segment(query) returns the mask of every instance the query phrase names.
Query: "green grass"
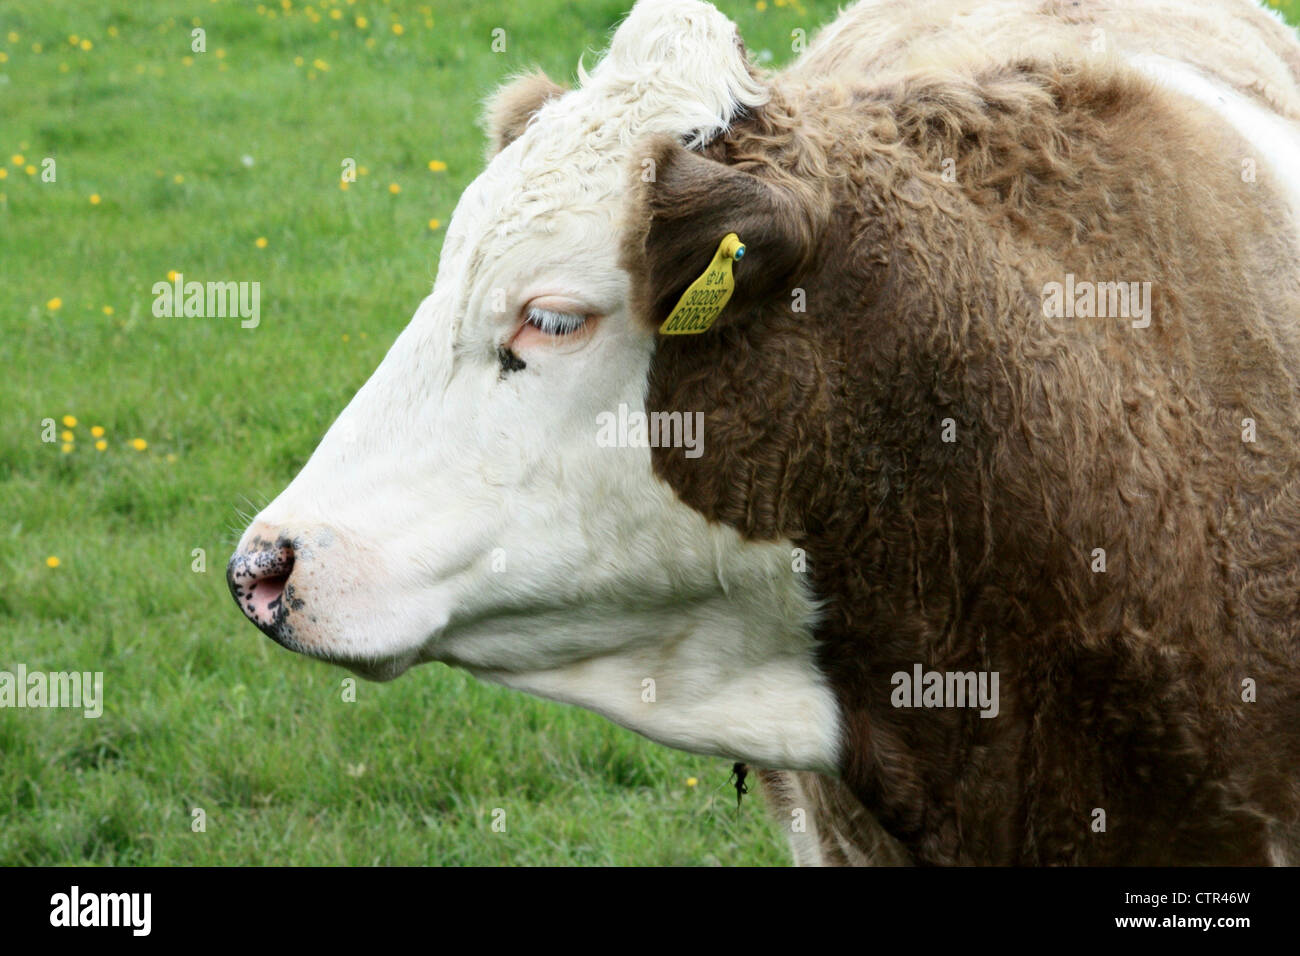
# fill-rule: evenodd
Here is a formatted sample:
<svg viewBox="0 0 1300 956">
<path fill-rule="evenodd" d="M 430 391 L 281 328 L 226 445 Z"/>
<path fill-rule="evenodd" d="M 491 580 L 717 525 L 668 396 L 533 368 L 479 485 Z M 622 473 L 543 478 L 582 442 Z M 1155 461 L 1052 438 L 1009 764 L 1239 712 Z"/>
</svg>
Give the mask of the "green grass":
<svg viewBox="0 0 1300 956">
<path fill-rule="evenodd" d="M 104 671 L 105 716 L 91 721 L 69 711 L 0 709 L 0 864 L 787 863 L 784 840 L 755 800 L 736 813 L 727 764 L 658 747 L 593 715 L 480 684 L 440 666 L 426 666 L 389 685 L 359 684 L 355 703 L 342 700 L 343 672 L 282 652 L 242 621 L 226 592 L 222 570 L 242 520 L 289 481 L 429 290 L 445 224 L 458 195 L 482 165 L 477 104 L 506 75 L 533 64 L 571 80 L 579 53 L 601 49 L 626 0 L 316 3 L 314 23 L 304 6 L 200 0 L 7 0 L 0 9 L 0 283 L 0 669 Z M 193 278 L 261 281 L 261 327 L 243 331 L 235 320 L 153 318 L 151 287 L 173 268 Z M 722 0 L 752 49 L 788 58 L 790 29 L 812 29 L 834 16 L 830 0 L 767 7 Z M 40 441 L 42 419 L 76 416 L 71 452 Z M 337 183 L 345 156 L 367 170 L 345 193 Z M 207 53 L 190 53 L 194 17 L 206 32 Z M 491 52 L 491 30 L 506 29 L 507 52 Z M 57 160 L 57 181 L 41 182 L 43 158 Z M 194 807 L 206 810 L 207 832 L 191 832 Z M 506 832 L 490 828 L 494 807 L 506 810 Z M 194 548 L 206 551 L 207 572 L 192 571 Z M 91 426 L 103 426 L 106 450 L 96 451 Z"/>
</svg>

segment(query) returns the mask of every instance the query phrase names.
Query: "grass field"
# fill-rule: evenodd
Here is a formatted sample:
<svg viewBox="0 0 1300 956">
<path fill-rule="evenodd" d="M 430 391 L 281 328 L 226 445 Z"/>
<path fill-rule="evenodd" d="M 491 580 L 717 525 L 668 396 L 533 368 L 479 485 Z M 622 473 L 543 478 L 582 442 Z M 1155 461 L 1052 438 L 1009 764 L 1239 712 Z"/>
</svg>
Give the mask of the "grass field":
<svg viewBox="0 0 1300 956">
<path fill-rule="evenodd" d="M 752 799 L 737 814 L 727 763 L 668 751 L 589 714 L 476 683 L 441 666 L 426 666 L 389 685 L 360 684 L 354 703 L 342 699 L 343 672 L 283 652 L 243 621 L 227 594 L 222 570 L 243 520 L 288 482 L 429 290 L 449 212 L 483 161 L 477 103 L 505 76 L 533 63 L 571 80 L 579 53 L 601 49 L 626 0 L 445 2 L 158 0 L 6 0 L 0 8 L 0 589 L 0 670 L 104 672 L 104 714 L 0 708 L 0 864 L 355 864 L 786 863 L 785 840 Z M 155 319 L 151 286 L 174 270 L 191 278 L 260 281 L 261 325 L 244 330 L 237 319 Z M 811 30 L 834 15 L 834 2 L 720 2 L 755 51 L 788 59 L 791 29 Z M 356 160 L 358 181 L 340 189 L 341 161 Z M 493 809 L 506 810 L 506 832 L 492 831 Z M 492 51 L 493 29 L 505 29 L 506 52 Z M 206 830 L 191 829 L 195 807 L 206 812 Z M 192 51 L 194 29 L 205 30 L 205 51 Z M 54 442 L 41 440 L 47 419 L 54 419 Z"/>
</svg>

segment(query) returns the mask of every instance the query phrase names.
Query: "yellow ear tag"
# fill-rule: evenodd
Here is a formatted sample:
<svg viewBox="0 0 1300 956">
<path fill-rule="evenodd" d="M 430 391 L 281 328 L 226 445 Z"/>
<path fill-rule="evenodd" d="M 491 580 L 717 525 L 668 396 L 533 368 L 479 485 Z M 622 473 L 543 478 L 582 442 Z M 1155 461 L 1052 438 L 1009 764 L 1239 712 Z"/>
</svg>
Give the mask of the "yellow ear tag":
<svg viewBox="0 0 1300 956">
<path fill-rule="evenodd" d="M 706 271 L 689 286 L 660 327 L 659 332 L 664 335 L 697 334 L 708 331 L 729 300 L 734 290 L 733 262 L 743 258 L 746 249 L 735 233 L 730 233 L 722 240 Z"/>
</svg>

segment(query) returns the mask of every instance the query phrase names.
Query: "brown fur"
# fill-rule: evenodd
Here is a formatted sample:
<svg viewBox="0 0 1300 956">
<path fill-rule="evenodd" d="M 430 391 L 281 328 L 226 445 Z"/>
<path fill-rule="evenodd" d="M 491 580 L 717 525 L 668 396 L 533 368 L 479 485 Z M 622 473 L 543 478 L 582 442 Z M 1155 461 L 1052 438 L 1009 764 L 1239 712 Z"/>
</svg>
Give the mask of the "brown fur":
<svg viewBox="0 0 1300 956">
<path fill-rule="evenodd" d="M 650 380 L 649 410 L 703 410 L 709 453 L 689 460 L 681 449 L 655 448 L 654 467 L 688 505 L 757 539 L 789 538 L 809 554 L 811 590 L 827 604 L 817 633 L 822 664 L 844 711 L 846 746 L 839 780 L 767 776 L 784 811 L 794 791 L 814 805 L 829 861 L 1056 864 L 1269 863 L 1300 825 L 1300 291 L 1296 243 L 1285 204 L 1267 183 L 1243 184 L 1238 159 L 1250 152 L 1220 121 L 1108 58 L 1055 52 L 1045 57 L 977 58 L 944 68 L 919 67 L 847 83 L 839 66 L 820 81 L 806 64 L 773 81 L 773 100 L 696 156 L 660 139 L 647 144 L 661 174 L 631 197 L 624 254 L 639 319 L 655 327 L 730 230 L 750 247 L 736 271 L 737 295 L 708 334 L 660 338 Z M 1001 674 L 1001 715 L 983 720 L 974 709 L 893 709 L 890 676 L 917 663 L 938 671 L 995 670 Z M 1152 326 L 1134 330 L 1126 319 L 1044 318 L 1040 292 L 1069 273 L 1090 281 L 1152 281 Z M 1297 44 L 1266 34 L 1294 66 Z M 1242 702 L 1242 679 L 1258 682 L 1258 702 Z M 1106 549 L 1107 572 L 1091 571 L 1092 549 Z M 1257 422 L 1258 442 L 1242 442 L 1244 418 Z M 807 313 L 791 310 L 793 289 L 806 292 Z M 955 421 L 957 441 L 940 440 L 944 419 Z M 943 159 L 955 159 L 956 183 L 943 180 Z M 1092 830 L 1095 808 L 1106 811 L 1106 832 Z"/>
</svg>

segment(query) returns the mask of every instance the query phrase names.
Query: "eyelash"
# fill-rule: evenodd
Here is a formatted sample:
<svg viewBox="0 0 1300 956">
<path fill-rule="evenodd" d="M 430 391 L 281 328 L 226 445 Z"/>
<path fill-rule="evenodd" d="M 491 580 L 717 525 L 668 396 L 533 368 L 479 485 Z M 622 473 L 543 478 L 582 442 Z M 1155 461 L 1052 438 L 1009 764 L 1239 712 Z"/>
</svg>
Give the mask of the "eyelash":
<svg viewBox="0 0 1300 956">
<path fill-rule="evenodd" d="M 526 310 L 525 323 L 534 327 L 546 335 L 557 336 L 565 336 L 573 334 L 580 330 L 586 322 L 586 317 L 576 314 L 534 307 L 530 307 Z"/>
</svg>

